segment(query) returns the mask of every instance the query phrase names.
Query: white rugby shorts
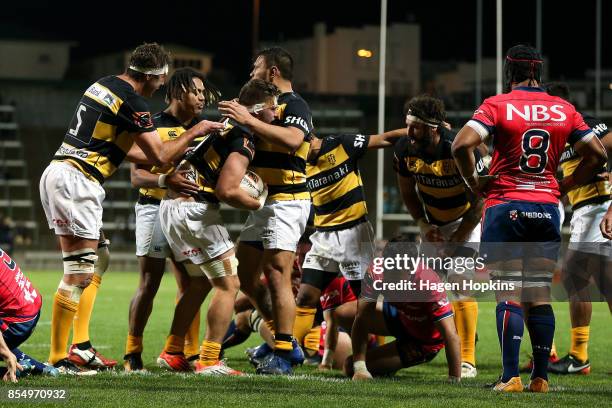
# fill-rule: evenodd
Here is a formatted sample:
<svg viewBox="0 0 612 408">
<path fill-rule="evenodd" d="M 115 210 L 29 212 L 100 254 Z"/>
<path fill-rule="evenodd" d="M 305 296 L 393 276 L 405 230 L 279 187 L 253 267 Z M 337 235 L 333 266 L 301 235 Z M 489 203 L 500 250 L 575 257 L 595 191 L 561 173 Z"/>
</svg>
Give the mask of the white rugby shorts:
<svg viewBox="0 0 612 408">
<path fill-rule="evenodd" d="M 277 249 L 291 251 L 296 251 L 298 242 L 305 230 L 309 215 L 311 204 L 311 200 L 269 200 L 262 209 L 250 212 L 240 236 L 240 242 L 262 242 L 264 249 Z"/>
<path fill-rule="evenodd" d="M 88 178 L 79 170 L 64 162 L 51 162 L 42 174 L 39 185 L 41 201 L 50 229 L 54 230 L 56 235 L 64 235 L 75 236 L 87 239 L 95 240 L 99 239 L 103 212 L 102 203 L 105 197 L 105 191 L 99 183 Z"/>
<path fill-rule="evenodd" d="M 373 241 L 374 237 L 373 228 L 368 220 L 349 228 L 333 231 L 316 231 L 309 237 L 312 244 L 311 250 L 305 255 L 303 267 L 333 273 L 341 272 L 346 280 L 362 280 L 373 259 L 374 247 Z"/>
<path fill-rule="evenodd" d="M 159 213 L 160 205 L 152 204 L 139 204 L 135 204 L 136 226 L 135 232 L 136 238 L 136 256 L 147 256 L 153 258 L 164 259 L 170 256 L 171 252 L 169 245 L 162 231 Z"/>
<path fill-rule="evenodd" d="M 570 241 L 569 248 L 578 251 L 604 255 L 609 257 L 611 253 L 610 248 L 611 241 L 602 236 L 599 226 L 610 205 L 610 200 L 603 203 L 586 205 L 574 211 L 570 223 Z"/>
<path fill-rule="evenodd" d="M 167 199 L 160 202 L 159 217 L 163 232 L 176 261 L 180 262 L 188 260 L 195 264 L 202 264 L 232 249 L 234 245 L 222 221 L 218 204 Z"/>
</svg>

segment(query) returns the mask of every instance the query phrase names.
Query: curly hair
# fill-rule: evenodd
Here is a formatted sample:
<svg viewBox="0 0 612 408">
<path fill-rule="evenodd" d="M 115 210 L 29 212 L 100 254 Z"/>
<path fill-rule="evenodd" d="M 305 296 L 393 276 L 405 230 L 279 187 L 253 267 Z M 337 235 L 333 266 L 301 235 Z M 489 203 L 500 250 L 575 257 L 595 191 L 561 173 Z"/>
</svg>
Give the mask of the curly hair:
<svg viewBox="0 0 612 408">
<path fill-rule="evenodd" d="M 441 100 L 428 95 L 419 95 L 406 102 L 404 109 L 405 114 L 411 114 L 425 121 L 434 123 L 441 124 L 445 121 L 446 117 L 444 102 Z"/>
<path fill-rule="evenodd" d="M 245 106 L 251 106 L 256 104 L 265 102 L 266 99 L 280 95 L 280 90 L 273 84 L 260 79 L 251 79 L 241 88 L 238 99 L 239 103 Z"/>
</svg>

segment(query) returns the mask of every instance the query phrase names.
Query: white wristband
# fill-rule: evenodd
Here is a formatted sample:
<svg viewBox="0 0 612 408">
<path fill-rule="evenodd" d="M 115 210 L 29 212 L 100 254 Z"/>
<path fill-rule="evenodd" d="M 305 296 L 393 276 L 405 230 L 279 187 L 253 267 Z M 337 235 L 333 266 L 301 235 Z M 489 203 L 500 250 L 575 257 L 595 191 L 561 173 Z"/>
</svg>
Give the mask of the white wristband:
<svg viewBox="0 0 612 408">
<path fill-rule="evenodd" d="M 353 367 L 354 373 L 361 373 L 368 372 L 365 361 L 354 361 L 353 363 Z"/>
<path fill-rule="evenodd" d="M 165 188 L 167 187 L 165 182 L 168 175 L 167 174 L 163 174 L 159 176 L 158 181 L 158 186 L 161 188 Z"/>
</svg>

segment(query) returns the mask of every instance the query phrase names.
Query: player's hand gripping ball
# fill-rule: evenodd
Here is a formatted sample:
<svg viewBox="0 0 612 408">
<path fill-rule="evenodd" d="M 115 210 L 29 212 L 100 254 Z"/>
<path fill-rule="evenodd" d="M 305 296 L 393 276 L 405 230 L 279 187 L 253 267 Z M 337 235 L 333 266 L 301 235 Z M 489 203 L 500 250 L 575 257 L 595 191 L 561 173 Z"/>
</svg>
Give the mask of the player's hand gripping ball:
<svg viewBox="0 0 612 408">
<path fill-rule="evenodd" d="M 248 170 L 247 171 L 242 179 L 240 184 L 240 188 L 246 192 L 250 196 L 260 201 L 260 208 L 263 207 L 268 194 L 268 190 L 267 187 L 259 175 L 252 171 Z"/>
</svg>

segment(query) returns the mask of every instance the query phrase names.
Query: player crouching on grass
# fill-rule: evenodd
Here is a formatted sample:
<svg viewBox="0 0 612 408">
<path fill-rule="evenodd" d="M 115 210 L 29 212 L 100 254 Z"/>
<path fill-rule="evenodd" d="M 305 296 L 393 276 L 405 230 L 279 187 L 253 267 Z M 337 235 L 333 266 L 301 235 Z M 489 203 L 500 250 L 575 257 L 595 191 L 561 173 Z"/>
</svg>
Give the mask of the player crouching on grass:
<svg viewBox="0 0 612 408">
<path fill-rule="evenodd" d="M 358 309 L 351 335 L 353 355 L 347 359 L 344 365 L 345 374 L 355 380 L 367 380 L 373 377 L 392 374 L 401 369 L 424 363 L 433 359 L 442 348 L 446 347 L 446 356 L 448 363 L 448 379 L 452 382 L 459 382 L 461 378 L 461 343 L 454 323 L 452 307 L 444 291 L 419 290 L 419 282 L 428 280 L 430 284 L 442 282 L 435 271 L 419 268 L 415 270 L 401 270 L 387 269 L 383 271 L 371 270 L 366 275 L 358 304 Z M 391 239 L 383 254 L 383 258 L 395 258 L 396 254 L 406 255 L 411 258 L 419 257 L 416 244 L 405 241 L 402 237 Z M 408 281 L 415 285 L 415 290 L 391 291 L 381 291 L 381 282 L 400 282 Z M 396 340 L 367 351 L 368 333 L 385 336 L 393 336 Z M 383 302 L 376 302 L 380 293 L 385 297 Z"/>
<path fill-rule="evenodd" d="M 195 366 L 195 372 L 204 375 L 242 375 L 242 373 L 228 367 L 220 360 L 221 344 L 231 321 L 235 301 L 240 285 L 237 274 L 238 261 L 235 257 L 234 246 L 219 214 L 219 202 L 223 201 L 233 207 L 255 211 L 262 207 L 267 195 L 266 188 L 258 198 L 254 198 L 245 190 L 241 188 L 241 182 L 254 156 L 254 136 L 252 131 L 230 120 L 223 131 L 214 134 L 190 153 L 188 161 L 192 164 L 192 179 L 201 186 L 196 197 L 186 197 L 170 190 L 160 206 L 160 219 L 163 232 L 177 261 L 182 262 L 192 279 L 176 306 L 173 322 L 164 350 L 157 361 L 160 366 L 179 371 L 191 371 L 183 352 L 185 333 L 202 303 L 207 292 L 205 288 L 207 278 L 216 290 L 207 311 L 207 332 L 200 350 L 200 357 Z M 266 123 L 273 122 L 277 105 L 278 87 L 261 80 L 254 79 L 248 82 L 240 91 L 238 102 L 248 107 L 250 112 Z"/>
<path fill-rule="evenodd" d="M 42 374 L 55 376 L 59 375 L 59 370 L 51 365 L 41 363 L 16 348 L 28 339 L 33 332 L 40 317 L 40 312 L 42 305 L 42 297 L 29 280 L 21 271 L 18 265 L 0 248 L 0 357 L 6 364 L 6 368 L 2 367 L 0 371 L 0 376 L 5 381 L 17 382 L 17 378 L 28 374 L 37 375 Z"/>
</svg>

